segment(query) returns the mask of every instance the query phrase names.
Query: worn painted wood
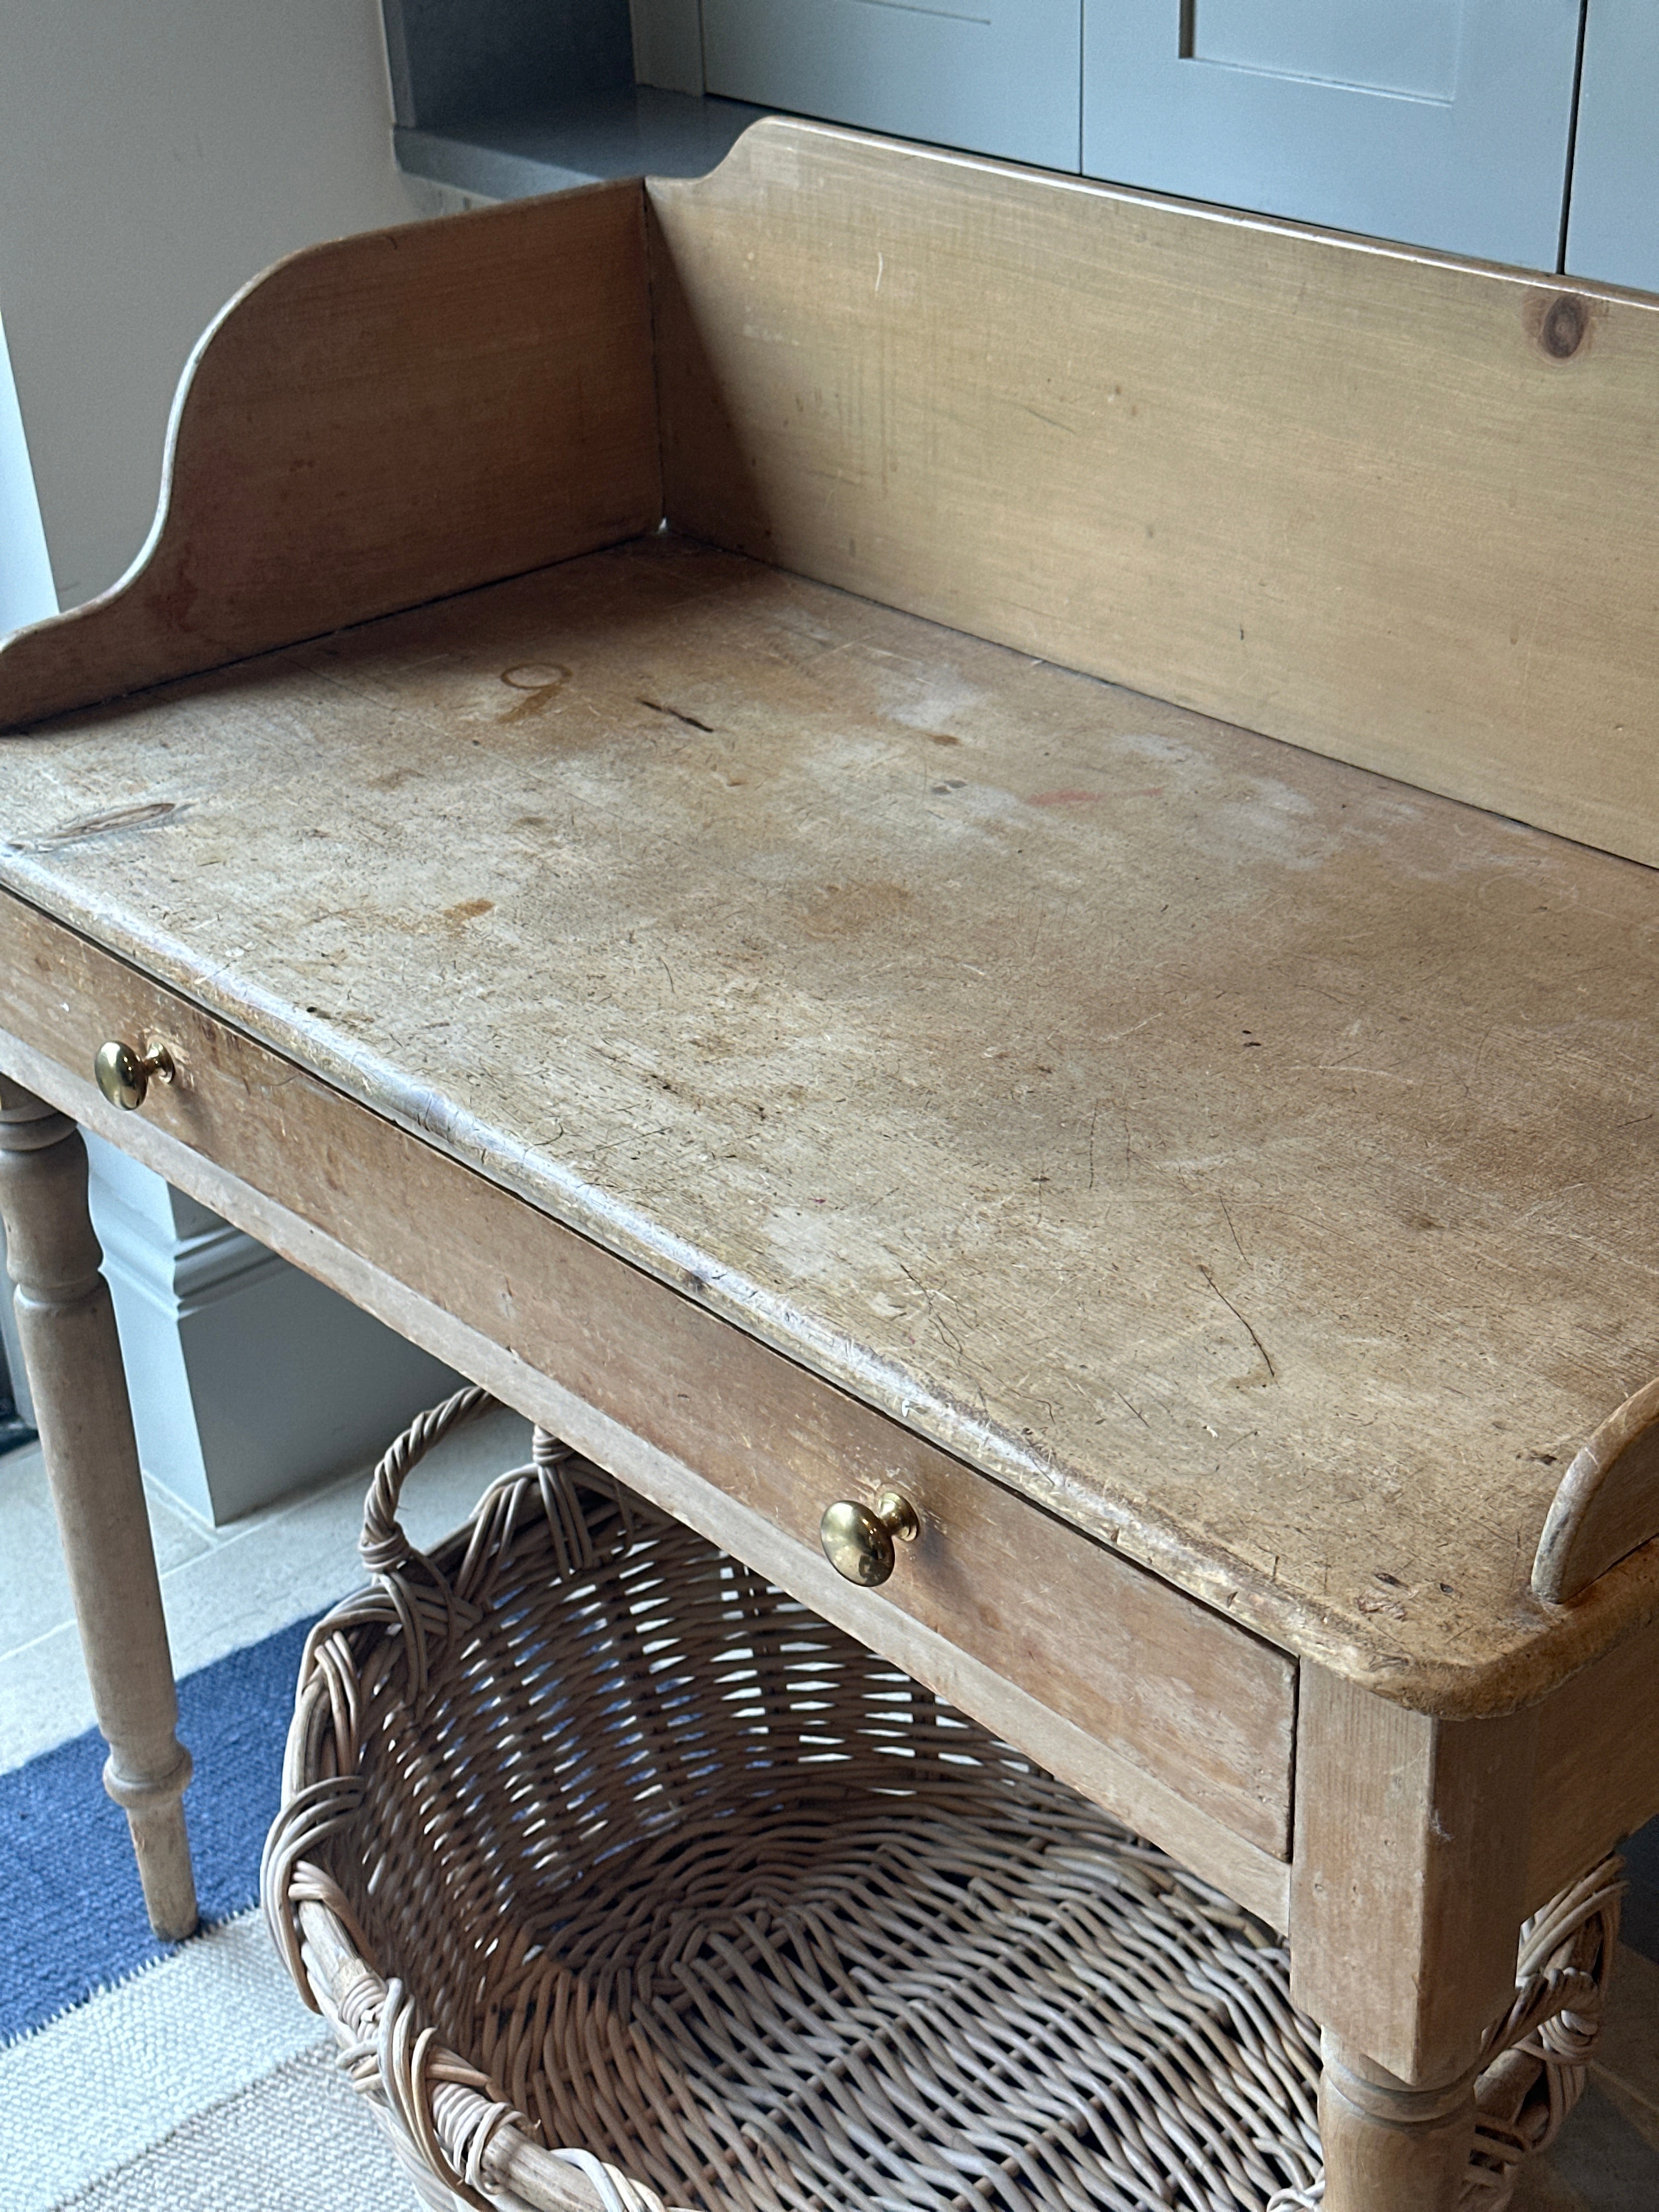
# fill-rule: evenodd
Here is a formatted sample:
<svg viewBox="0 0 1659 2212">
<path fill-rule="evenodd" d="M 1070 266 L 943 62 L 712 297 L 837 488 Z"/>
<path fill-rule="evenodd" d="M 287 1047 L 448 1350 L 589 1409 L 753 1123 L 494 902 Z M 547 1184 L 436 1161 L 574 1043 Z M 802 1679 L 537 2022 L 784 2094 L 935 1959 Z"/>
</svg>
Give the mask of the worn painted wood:
<svg viewBox="0 0 1659 2212">
<path fill-rule="evenodd" d="M 1632 1552 L 1659 1537 L 1659 1382 L 1651 1382 L 1633 1395 L 1598 1428 L 1570 1464 L 1547 1516 L 1533 1567 L 1532 1585 L 1534 1594 L 1546 1603 L 1570 1603 Z"/>
<path fill-rule="evenodd" d="M 127 578 L 86 606 L 19 633 L 0 648 L 0 730 L 526 569 L 654 527 L 660 507 L 640 187 L 629 182 L 315 246 L 278 264 L 233 301 L 202 340 L 182 380 L 168 435 L 161 508 L 150 539 Z"/>
<path fill-rule="evenodd" d="M 1290 1920 L 1293 1997 L 1345 2051 L 1361 2054 L 1401 2085 L 1429 2090 L 1461 2083 L 1472 2111 L 1473 2073 L 1486 2034 L 1512 2000 L 1517 1938 L 1524 1912 L 1528 1830 L 1539 1728 L 1535 1710 L 1486 1720 L 1448 1722 L 1404 1709 L 1313 1665 L 1303 1668 L 1298 1729 L 1296 1837 Z"/>
<path fill-rule="evenodd" d="M 1562 1469 L 1580 1440 L 1659 1365 L 1646 1243 L 1659 1185 L 1644 1127 L 1659 994 L 1654 879 L 1644 870 L 724 555 L 663 539 L 568 565 L 15 740 L 0 753 L 0 879 L 307 1068 L 902 1424 L 1285 1647 L 1419 1705 L 1471 1713 L 1535 1698 L 1659 1609 L 1659 1572 L 1639 1553 L 1568 1610 L 1539 1606 L 1528 1572 Z"/>
<path fill-rule="evenodd" d="M 886 602 L 1623 854 L 1659 860 L 1659 303 L 1051 177 L 1022 176 L 969 158 L 866 142 L 824 126 L 771 119 L 755 127 L 712 177 L 650 185 L 668 514 L 683 528 Z"/>
<path fill-rule="evenodd" d="M 88 1209 L 86 1150 L 74 1123 L 14 1081 L 0 1079 L 0 1205 L 21 1343 L 98 1725 L 110 1747 L 103 1774 L 106 1791 L 126 1812 L 151 1926 L 162 1939 L 179 1942 L 195 1931 L 198 1913 L 181 1797 L 191 1777 L 191 1758 L 175 1736 L 178 1715 L 167 1632 L 112 1305 L 99 1267 L 101 1255 Z"/>
<path fill-rule="evenodd" d="M 143 1126 L 160 1125 L 426 1294 L 510 1334 L 515 1352 L 644 1437 L 656 1440 L 781 1528 L 816 1563 L 821 1511 L 837 1495 L 869 1496 L 896 1482 L 915 1500 L 923 1531 L 873 1605 L 919 1620 L 1263 1850 L 1287 1856 L 1295 1671 L 1285 1655 L 820 1382 L 653 1279 L 561 1228 L 276 1059 L 197 1014 L 8 899 L 0 911 L 0 937 L 15 1023 L 69 1066 L 90 1065 L 88 1038 L 136 1024 L 150 1042 L 166 1037 L 176 1078 L 146 1099 Z M 125 1140 L 133 1124 L 106 1121 Z"/>
</svg>

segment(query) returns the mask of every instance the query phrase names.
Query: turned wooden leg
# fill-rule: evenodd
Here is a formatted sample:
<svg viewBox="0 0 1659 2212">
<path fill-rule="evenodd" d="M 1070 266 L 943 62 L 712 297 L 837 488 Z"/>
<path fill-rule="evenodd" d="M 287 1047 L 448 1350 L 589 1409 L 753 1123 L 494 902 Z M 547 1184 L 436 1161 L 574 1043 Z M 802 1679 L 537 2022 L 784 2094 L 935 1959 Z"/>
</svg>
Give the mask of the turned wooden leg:
<svg viewBox="0 0 1659 2212">
<path fill-rule="evenodd" d="M 32 1094 L 0 1077 L 0 1197 L 18 1325 L 99 1727 L 110 1746 L 104 1785 L 127 1813 L 151 1925 L 163 1939 L 179 1940 L 194 1931 L 198 1916 L 182 1805 L 191 1761 L 176 1738 L 177 1704 L 155 1563 L 111 1297 L 98 1268 L 101 1254 L 89 1218 L 86 1149 L 74 1124 Z"/>
<path fill-rule="evenodd" d="M 1474 2135 L 1474 2069 L 1438 2088 L 1410 2088 L 1325 2032 L 1321 2035 L 1323 2067 L 1320 2088 L 1320 2117 L 1326 2166 L 1325 2212 L 1453 2212 L 1463 2187 Z"/>
<path fill-rule="evenodd" d="M 1475 2081 L 1484 2043 L 1514 2002 L 1517 1942 L 1526 1905 L 1527 1859 L 1537 1741 L 1536 1711 L 1450 1721 L 1403 1708 L 1359 1685 L 1304 1664 L 1299 1695 L 1296 1834 L 1290 1924 L 1292 1996 L 1321 2024 L 1325 2066 L 1320 2106 L 1327 2166 L 1325 2212 L 1456 2212 L 1475 2140 Z"/>
</svg>

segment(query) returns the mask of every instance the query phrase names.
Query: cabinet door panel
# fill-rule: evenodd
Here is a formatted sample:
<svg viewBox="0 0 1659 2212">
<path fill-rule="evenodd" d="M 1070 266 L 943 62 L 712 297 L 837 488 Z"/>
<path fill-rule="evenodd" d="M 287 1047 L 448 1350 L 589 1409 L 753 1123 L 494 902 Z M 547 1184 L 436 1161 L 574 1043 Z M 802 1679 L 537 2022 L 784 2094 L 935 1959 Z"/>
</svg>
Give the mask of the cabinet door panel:
<svg viewBox="0 0 1659 2212">
<path fill-rule="evenodd" d="M 1588 12 L 1565 266 L 1583 277 L 1659 290 L 1659 9 L 1653 0 L 1593 0 Z"/>
<path fill-rule="evenodd" d="M 1079 167 L 1081 0 L 932 0 L 926 8 L 904 0 L 703 0 L 705 70 L 708 92 L 855 125 L 1069 171 Z"/>
<path fill-rule="evenodd" d="M 1553 270 L 1558 259 L 1577 58 L 1579 0 L 1088 0 L 1085 29 L 1084 171 L 1091 175 L 1498 260 Z"/>
</svg>

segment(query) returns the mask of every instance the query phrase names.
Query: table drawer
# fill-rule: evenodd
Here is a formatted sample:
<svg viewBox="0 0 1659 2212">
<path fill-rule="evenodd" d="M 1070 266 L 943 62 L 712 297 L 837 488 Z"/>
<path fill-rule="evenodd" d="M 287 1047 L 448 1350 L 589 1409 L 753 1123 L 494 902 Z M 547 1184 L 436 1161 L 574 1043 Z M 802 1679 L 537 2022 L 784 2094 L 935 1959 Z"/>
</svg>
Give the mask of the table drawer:
<svg viewBox="0 0 1659 2212">
<path fill-rule="evenodd" d="M 535 1393 L 513 1378 L 543 1376 L 656 1455 L 617 1471 L 723 1541 L 714 1500 L 731 1500 L 773 1535 L 755 1563 L 913 1671 L 967 1702 L 975 1681 L 995 1677 L 1262 1855 L 1288 1857 L 1296 1666 L 1285 1654 L 707 1310 L 691 1297 L 607 1252 L 459 1160 L 192 1006 L 11 896 L 0 894 L 1 1025 L 24 1049 L 4 1051 L 16 1073 L 219 1210 L 533 1412 Z M 910 1498 L 921 1526 L 878 1592 L 842 1583 L 825 1568 L 817 1534 L 823 1509 L 839 1497 L 867 1502 L 891 1485 Z M 105 1038 L 170 1049 L 178 1079 L 153 1085 L 142 1113 L 115 1114 L 87 1079 Z M 969 1662 L 963 1672 L 941 1661 L 939 1639 Z"/>
<path fill-rule="evenodd" d="M 884 1465 L 836 1480 L 835 1470 L 761 1460 L 753 1475 L 755 1500 L 805 1552 L 817 1549 L 820 1513 L 837 1496 L 870 1504 L 883 1487 L 898 1488 L 915 1508 L 921 1527 L 915 1540 L 897 1544 L 896 1565 L 876 1601 L 945 1638 L 1109 1749 L 1162 1776 L 1189 1802 L 1275 1856 L 1287 1857 L 1296 1670 L 1286 1656 L 986 1475 L 901 1431 L 885 1439 Z"/>
</svg>

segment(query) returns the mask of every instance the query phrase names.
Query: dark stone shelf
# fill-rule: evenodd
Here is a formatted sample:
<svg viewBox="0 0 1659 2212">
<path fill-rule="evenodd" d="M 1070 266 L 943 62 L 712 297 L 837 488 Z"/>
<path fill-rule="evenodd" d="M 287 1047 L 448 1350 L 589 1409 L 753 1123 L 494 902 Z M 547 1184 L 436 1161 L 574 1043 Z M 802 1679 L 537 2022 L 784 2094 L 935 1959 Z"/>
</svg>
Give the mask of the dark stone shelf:
<svg viewBox="0 0 1659 2212">
<path fill-rule="evenodd" d="M 487 198 L 498 200 L 537 195 L 605 179 L 641 174 L 696 177 L 717 167 L 740 133 L 766 110 L 731 100 L 633 87 L 625 90 L 596 92 L 544 109 L 432 128 L 399 126 L 394 133 L 398 161 L 405 173 Z"/>
</svg>

